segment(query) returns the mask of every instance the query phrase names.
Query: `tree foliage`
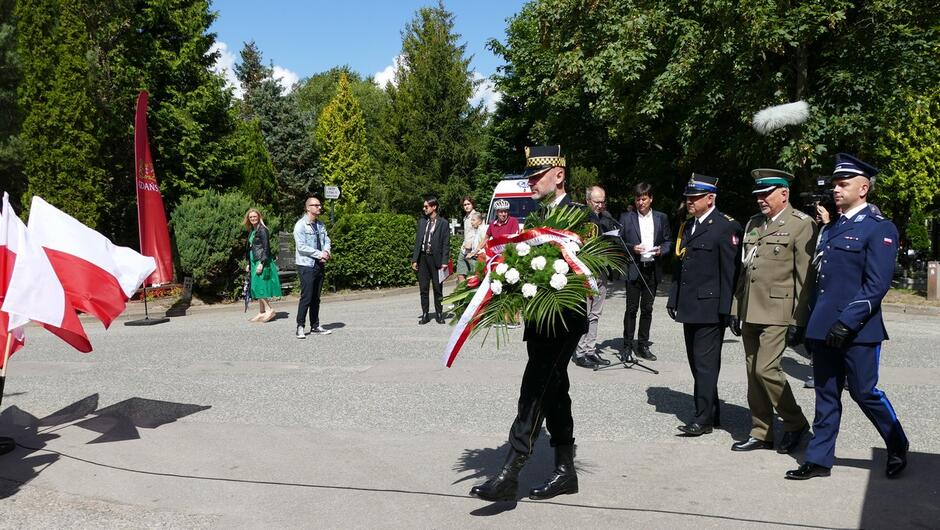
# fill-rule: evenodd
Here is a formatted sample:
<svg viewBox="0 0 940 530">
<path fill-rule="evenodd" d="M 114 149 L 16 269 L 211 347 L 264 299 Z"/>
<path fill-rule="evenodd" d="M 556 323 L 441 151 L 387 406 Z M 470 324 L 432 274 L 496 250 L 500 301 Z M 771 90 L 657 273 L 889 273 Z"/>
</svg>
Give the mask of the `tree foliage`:
<svg viewBox="0 0 940 530">
<path fill-rule="evenodd" d="M 18 55 L 16 51 L 16 24 L 13 18 L 15 4 L 15 0 L 0 0 L 0 190 L 9 192 L 15 207 L 19 209 L 19 200 L 25 185 L 22 170 L 22 158 L 18 145 L 18 137 L 23 119 L 18 105 L 16 93 L 20 78 Z"/>
<path fill-rule="evenodd" d="M 240 121 L 238 128 L 238 148 L 241 179 L 239 187 L 246 196 L 252 198 L 257 204 L 268 205 L 274 204 L 277 193 L 277 184 L 275 170 L 266 146 L 259 122 L 256 118 L 248 121 Z"/>
<path fill-rule="evenodd" d="M 351 93 L 347 77 L 343 73 L 340 77 L 335 96 L 323 110 L 318 119 L 315 134 L 324 181 L 327 184 L 340 186 L 341 190 L 340 204 L 351 211 L 361 210 L 367 192 L 373 166 L 370 159 L 366 143 L 365 121 L 358 103 Z"/>
</svg>

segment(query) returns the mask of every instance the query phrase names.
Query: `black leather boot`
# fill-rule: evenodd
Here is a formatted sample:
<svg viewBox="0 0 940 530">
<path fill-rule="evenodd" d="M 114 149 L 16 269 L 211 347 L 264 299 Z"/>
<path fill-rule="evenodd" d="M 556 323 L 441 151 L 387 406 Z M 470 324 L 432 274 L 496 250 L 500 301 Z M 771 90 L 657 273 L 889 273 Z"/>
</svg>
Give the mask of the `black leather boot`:
<svg viewBox="0 0 940 530">
<path fill-rule="evenodd" d="M 506 460 L 498 474 L 482 484 L 473 487 L 470 491 L 470 495 L 485 500 L 493 502 L 501 502 L 516 501 L 519 474 L 526 462 L 528 455 L 516 451 L 510 447 Z"/>
<path fill-rule="evenodd" d="M 529 498 L 535 500 L 542 500 L 549 499 L 562 494 L 573 494 L 578 493 L 578 484 L 576 472 L 574 465 L 574 445 L 555 446 L 555 469 L 548 481 L 537 487 L 530 490 Z"/>
</svg>

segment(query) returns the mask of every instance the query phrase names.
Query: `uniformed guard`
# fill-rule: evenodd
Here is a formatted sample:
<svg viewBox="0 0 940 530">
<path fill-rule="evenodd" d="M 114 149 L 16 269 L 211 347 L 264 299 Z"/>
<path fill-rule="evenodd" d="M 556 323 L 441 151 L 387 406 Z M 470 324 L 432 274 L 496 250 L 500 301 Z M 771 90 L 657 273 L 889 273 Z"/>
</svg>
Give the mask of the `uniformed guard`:
<svg viewBox="0 0 940 530">
<path fill-rule="evenodd" d="M 773 425 L 775 408 L 783 420 L 784 434 L 776 450 L 782 454 L 792 453 L 809 429 L 807 420 L 795 399 L 780 362 L 786 346 L 794 347 L 802 342 L 808 316 L 808 299 L 812 292 L 815 275 L 812 259 L 816 238 L 816 223 L 807 215 L 789 205 L 789 187 L 794 175 L 775 169 L 756 169 L 751 172 L 755 182 L 754 195 L 761 212 L 751 217 L 744 232 L 741 269 L 733 309 L 732 331 L 741 335 L 746 355 L 747 395 L 752 421 L 749 439 L 732 444 L 732 451 L 747 451 L 773 448 Z"/>
<path fill-rule="evenodd" d="M 720 426 L 720 414 L 717 389 L 721 360 L 721 351 L 725 330 L 729 322 L 739 262 L 739 247 L 742 229 L 739 222 L 715 209 L 718 178 L 693 173 L 684 192 L 688 212 L 693 216 L 680 227 L 676 248 L 680 261 L 670 289 L 667 310 L 671 318 L 682 323 L 688 359 L 694 382 L 695 416 L 689 424 L 678 426 L 679 430 L 689 436 L 698 436 L 712 432 L 714 426 Z"/>
<path fill-rule="evenodd" d="M 807 348 L 813 353 L 816 405 L 813 437 L 806 451 L 804 462 L 799 468 L 786 472 L 786 478 L 800 480 L 829 475 L 834 461 L 834 451 L 842 414 L 841 395 L 843 388 L 847 385 L 851 396 L 874 425 L 887 445 L 886 476 L 897 477 L 907 464 L 908 440 L 887 395 L 876 387 L 882 342 L 888 338 L 882 318 L 880 304 L 890 286 L 898 247 L 898 231 L 892 222 L 873 212 L 867 201 L 876 168 L 850 155 L 838 153 L 832 180 L 835 202 L 842 214 L 827 230 L 827 237 L 820 259 L 815 300 L 812 304 L 806 335 Z"/>
<path fill-rule="evenodd" d="M 555 469 L 547 481 L 529 491 L 529 498 L 537 500 L 578 492 L 578 482 L 574 464 L 574 447 L 573 424 L 567 367 L 581 337 L 588 329 L 585 311 L 570 310 L 562 312 L 562 321 L 540 329 L 526 321 L 524 333 L 528 355 L 528 360 L 522 379 L 516 417 L 509 432 L 509 451 L 499 474 L 471 489 L 470 495 L 489 501 L 511 501 L 516 500 L 519 474 L 533 450 L 544 419 L 550 437 L 550 445 L 554 448 Z M 560 145 L 527 147 L 526 172 L 533 197 L 537 200 L 551 198 L 550 208 L 574 204 L 566 190 L 565 158 L 561 156 Z"/>
</svg>

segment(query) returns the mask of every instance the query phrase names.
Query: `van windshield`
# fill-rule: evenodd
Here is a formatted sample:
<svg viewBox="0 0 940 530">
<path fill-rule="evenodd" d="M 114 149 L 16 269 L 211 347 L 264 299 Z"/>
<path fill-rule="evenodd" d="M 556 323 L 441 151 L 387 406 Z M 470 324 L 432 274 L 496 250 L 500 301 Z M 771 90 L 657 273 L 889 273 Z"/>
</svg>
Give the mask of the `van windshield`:
<svg viewBox="0 0 940 530">
<path fill-rule="evenodd" d="M 510 198 L 506 198 L 510 205 L 509 214 L 518 220 L 520 224 L 524 224 L 525 219 L 529 214 L 537 209 L 539 205 L 538 202 L 530 197 L 514 197 Z M 496 212 L 491 203 L 487 218 L 487 223 L 491 223 L 496 217 Z"/>
</svg>

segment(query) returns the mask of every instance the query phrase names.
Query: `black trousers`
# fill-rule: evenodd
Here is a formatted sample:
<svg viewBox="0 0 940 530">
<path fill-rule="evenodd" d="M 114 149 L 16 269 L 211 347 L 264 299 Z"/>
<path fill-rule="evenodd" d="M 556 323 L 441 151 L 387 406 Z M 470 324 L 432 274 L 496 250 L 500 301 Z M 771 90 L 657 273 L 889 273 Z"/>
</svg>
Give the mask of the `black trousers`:
<svg viewBox="0 0 940 530">
<path fill-rule="evenodd" d="M 423 252 L 419 254 L 418 265 L 418 276 L 422 313 L 425 314 L 429 312 L 429 287 L 433 287 L 435 309 L 438 313 L 442 313 L 442 286 L 439 280 L 439 268 L 435 266 L 434 262 L 431 256 Z"/>
<path fill-rule="evenodd" d="M 658 286 L 656 281 L 655 266 L 652 262 L 647 266 L 638 261 L 637 266 L 640 273 L 636 279 L 632 281 L 628 278 L 625 282 L 626 292 L 626 309 L 624 315 L 624 344 L 632 346 L 635 332 L 638 331 L 637 338 L 640 345 L 649 345 L 651 323 L 654 297 Z M 636 325 L 638 308 L 640 312 L 639 325 L 638 330 Z M 634 264 L 630 264 L 631 269 Z"/>
<path fill-rule="evenodd" d="M 300 280 L 301 291 L 296 320 L 298 326 L 304 326 L 308 311 L 311 328 L 315 328 L 320 325 L 319 318 L 320 294 L 323 282 L 323 265 L 318 265 L 314 267 L 296 266 Z"/>
<path fill-rule="evenodd" d="M 521 384 L 517 415 L 510 429 L 509 442 L 512 448 L 521 454 L 531 454 L 544 419 L 550 438 L 551 447 L 570 445 L 574 443 L 573 424 L 567 367 L 573 353 L 580 339 L 580 334 L 569 334 L 561 337 L 549 339 L 545 338 L 529 339 L 527 343 L 528 360 Z"/>
<path fill-rule="evenodd" d="M 695 415 L 693 422 L 703 425 L 720 425 L 720 412 L 717 388 L 721 362 L 721 351 L 725 328 L 722 324 L 684 324 L 683 327 L 688 360 L 694 380 L 694 393 Z"/>
</svg>

